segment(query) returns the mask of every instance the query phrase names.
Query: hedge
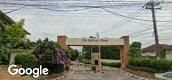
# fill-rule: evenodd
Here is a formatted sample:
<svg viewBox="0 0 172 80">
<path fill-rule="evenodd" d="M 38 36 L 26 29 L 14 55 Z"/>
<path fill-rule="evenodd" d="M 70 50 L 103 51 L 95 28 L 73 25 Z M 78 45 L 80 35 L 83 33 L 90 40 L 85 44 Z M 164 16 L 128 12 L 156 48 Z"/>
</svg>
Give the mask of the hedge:
<svg viewBox="0 0 172 80">
<path fill-rule="evenodd" d="M 47 64 L 47 68 L 49 69 L 50 74 L 53 73 L 60 73 L 64 71 L 65 70 L 64 65 L 65 64 Z"/>
<path fill-rule="evenodd" d="M 144 58 L 146 57 L 142 58 L 131 58 L 129 61 L 129 66 L 131 67 L 132 66 L 133 67 L 148 68 L 152 70 L 154 73 L 154 71 L 159 72 L 164 72 L 170 70 L 170 69 L 172 65 L 170 61 L 162 59 L 158 60 L 153 58 L 154 59 L 150 58 Z"/>
<path fill-rule="evenodd" d="M 104 66 L 108 66 L 113 67 L 120 68 L 121 64 L 122 63 L 112 62 L 102 62 L 100 63 Z"/>
<path fill-rule="evenodd" d="M 83 59 L 85 60 L 78 60 L 81 62 L 87 64 L 91 64 L 91 61 L 89 60 Z"/>
<path fill-rule="evenodd" d="M 9 50 L 5 47 L 1 46 L 0 47 L 0 64 L 4 64 L 5 65 L 9 64 L 10 56 Z"/>
<path fill-rule="evenodd" d="M 19 53 L 21 54 L 17 54 L 15 57 L 15 64 L 22 65 L 23 68 L 33 68 L 38 67 L 38 64 L 34 61 L 33 57 L 29 54 L 25 54 Z"/>
<path fill-rule="evenodd" d="M 31 54 L 20 54 L 22 53 L 18 54 L 15 56 L 15 64 L 22 65 L 23 68 L 32 68 L 39 67 L 40 64 L 36 63 L 33 58 Z M 64 71 L 65 69 L 64 70 L 64 65 L 62 64 L 45 64 L 41 66 L 48 68 L 50 73 L 60 73 Z"/>
</svg>

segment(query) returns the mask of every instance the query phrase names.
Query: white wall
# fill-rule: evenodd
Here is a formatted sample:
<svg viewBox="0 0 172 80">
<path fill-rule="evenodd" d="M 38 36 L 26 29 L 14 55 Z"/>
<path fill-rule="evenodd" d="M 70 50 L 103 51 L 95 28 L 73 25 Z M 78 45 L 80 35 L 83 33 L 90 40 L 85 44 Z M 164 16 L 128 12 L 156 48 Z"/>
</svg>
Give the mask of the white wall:
<svg viewBox="0 0 172 80">
<path fill-rule="evenodd" d="M 167 60 L 171 60 L 172 62 L 172 49 L 171 51 L 167 51 L 166 58 Z"/>
<path fill-rule="evenodd" d="M 166 58 L 167 60 L 171 60 L 172 62 L 172 50 L 166 52 L 167 54 L 166 53 Z M 156 56 L 155 52 L 146 52 L 144 53 L 140 54 L 143 56 Z"/>
<path fill-rule="evenodd" d="M 155 52 L 145 52 L 140 55 L 144 56 L 156 56 Z"/>
</svg>

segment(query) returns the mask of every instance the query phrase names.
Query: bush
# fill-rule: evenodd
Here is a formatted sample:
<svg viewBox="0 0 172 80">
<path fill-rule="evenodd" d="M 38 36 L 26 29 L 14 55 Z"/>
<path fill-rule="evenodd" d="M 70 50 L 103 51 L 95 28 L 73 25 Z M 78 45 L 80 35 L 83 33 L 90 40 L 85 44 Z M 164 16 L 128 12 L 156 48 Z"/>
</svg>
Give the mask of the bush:
<svg viewBox="0 0 172 80">
<path fill-rule="evenodd" d="M 164 60 L 162 59 L 158 60 L 154 58 L 149 58 L 144 57 L 140 58 L 132 58 L 129 60 L 129 64 L 130 66 L 139 67 L 143 67 L 147 68 L 154 69 L 154 72 L 156 69 L 157 72 L 161 72 L 168 71 L 171 67 L 172 66 L 170 61 Z"/>
<path fill-rule="evenodd" d="M 92 71 L 96 71 L 96 66 L 92 66 L 91 69 Z"/>
<path fill-rule="evenodd" d="M 66 68 L 64 69 L 68 71 L 70 68 L 71 67 L 67 64 L 65 67 Z"/>
<path fill-rule="evenodd" d="M 66 56 L 64 51 L 58 47 L 60 46 L 56 45 L 58 44 L 52 41 L 48 41 L 48 39 L 47 39 L 45 40 L 38 45 L 33 49 L 32 53 L 34 57 L 35 61 L 44 67 L 48 68 L 50 73 L 56 72 L 57 73 L 63 72 L 65 68 L 64 69 L 64 65 L 67 63 L 68 59 L 67 56 Z"/>
<path fill-rule="evenodd" d="M 86 64 L 91 64 L 91 61 L 89 60 L 83 60 L 82 62 Z"/>
<path fill-rule="evenodd" d="M 49 69 L 50 74 L 53 73 L 60 73 L 64 71 L 65 70 L 64 65 L 65 64 L 53 64 L 45 66 Z"/>
<path fill-rule="evenodd" d="M 33 56 L 29 54 L 20 54 L 22 53 L 18 54 L 15 56 L 15 64 L 22 65 L 23 68 L 33 68 L 38 67 L 38 65 L 34 60 Z"/>
<path fill-rule="evenodd" d="M 0 64 L 6 64 L 4 65 L 9 64 L 10 57 L 10 53 L 9 53 L 8 49 L 3 46 L 0 46 Z"/>
<path fill-rule="evenodd" d="M 100 63 L 104 66 L 108 66 L 113 67 L 120 68 L 121 64 L 122 63 L 112 62 L 102 62 Z"/>
</svg>

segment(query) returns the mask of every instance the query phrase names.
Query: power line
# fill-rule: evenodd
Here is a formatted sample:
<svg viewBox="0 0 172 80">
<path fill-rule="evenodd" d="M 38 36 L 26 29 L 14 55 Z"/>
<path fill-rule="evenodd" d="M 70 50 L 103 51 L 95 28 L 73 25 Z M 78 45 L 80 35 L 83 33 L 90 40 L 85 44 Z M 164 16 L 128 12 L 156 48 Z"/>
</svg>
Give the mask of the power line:
<svg viewBox="0 0 172 80">
<path fill-rule="evenodd" d="M 130 36 L 138 34 L 152 29 L 151 26 L 153 25 L 151 25 L 147 27 L 139 30 L 131 33 L 127 35 L 129 35 Z"/>
<path fill-rule="evenodd" d="M 114 24 L 116 25 L 113 25 L 102 31 L 99 33 L 101 34 L 105 33 L 111 30 L 115 29 L 121 25 L 123 25 L 121 24 L 125 22 L 122 22 L 128 20 L 126 19 L 122 19 L 122 20 L 116 23 Z M 138 9 L 136 12 L 135 12 L 129 15 L 130 16 L 135 16 L 142 11 L 141 9 L 143 8 Z"/>
<path fill-rule="evenodd" d="M 146 35 L 154 32 L 150 32 L 142 33 L 143 32 L 153 29 L 153 28 L 150 29 L 146 29 L 142 31 L 137 33 L 137 34 L 130 35 L 131 38 L 135 37 L 139 37 L 143 35 Z M 160 32 L 172 29 L 171 26 L 170 28 L 164 29 L 159 30 L 159 32 Z M 163 33 L 161 34 L 158 35 L 166 34 L 170 34 L 168 33 Z M 142 34 L 140 34 L 141 32 Z"/>
<path fill-rule="evenodd" d="M 5 14 L 8 14 L 14 12 L 23 8 L 28 7 L 26 6 L 27 5 L 23 6 L 17 9 L 12 10 L 8 12 L 5 12 Z"/>
<path fill-rule="evenodd" d="M 152 22 L 152 20 L 140 19 L 128 16 L 123 15 L 112 11 L 108 10 L 104 8 L 100 8 L 108 12 L 118 16 L 123 17 L 130 19 L 137 20 L 141 21 Z M 172 22 L 172 20 L 164 20 L 162 21 L 156 21 L 159 22 Z"/>
</svg>

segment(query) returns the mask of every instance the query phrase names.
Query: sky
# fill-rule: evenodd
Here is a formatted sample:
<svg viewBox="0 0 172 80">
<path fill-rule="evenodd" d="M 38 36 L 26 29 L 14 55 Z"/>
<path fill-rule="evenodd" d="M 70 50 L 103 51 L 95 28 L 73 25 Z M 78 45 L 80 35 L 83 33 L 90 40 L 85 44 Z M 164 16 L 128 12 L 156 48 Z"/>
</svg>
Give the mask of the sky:
<svg viewBox="0 0 172 80">
<path fill-rule="evenodd" d="M 44 39 L 46 37 L 54 41 L 57 41 L 57 36 L 60 35 L 65 35 L 71 38 L 75 37 L 80 38 L 82 38 L 92 36 L 96 36 L 96 33 L 99 32 L 101 38 L 106 38 L 104 37 L 113 38 L 119 38 L 123 36 L 130 36 L 130 42 L 137 41 L 143 42 L 142 43 L 143 47 L 148 46 L 155 43 L 154 40 L 153 28 L 152 23 L 151 21 L 144 21 L 131 19 L 108 12 L 106 11 L 111 11 L 117 13 L 121 15 L 127 16 L 139 19 L 150 20 L 152 20 L 152 15 L 150 10 L 149 9 L 141 8 L 150 0 L 41 0 L 0 0 L 0 9 L 4 12 L 8 12 L 12 10 L 20 8 L 24 6 L 24 8 L 15 11 L 7 14 L 9 16 L 13 19 L 13 20 L 18 21 L 21 19 L 25 19 L 25 23 L 24 27 L 27 31 L 31 33 L 31 35 L 26 36 L 33 41 L 35 41 L 40 38 L 40 39 Z M 172 44 L 172 3 L 172 2 L 167 2 L 171 0 L 163 0 L 167 3 L 161 3 L 158 7 L 162 6 L 161 10 L 156 10 L 156 17 L 157 21 L 166 21 L 168 22 L 157 22 L 158 31 L 161 45 L 162 44 Z M 11 4 L 14 3 L 16 4 Z"/>
</svg>

